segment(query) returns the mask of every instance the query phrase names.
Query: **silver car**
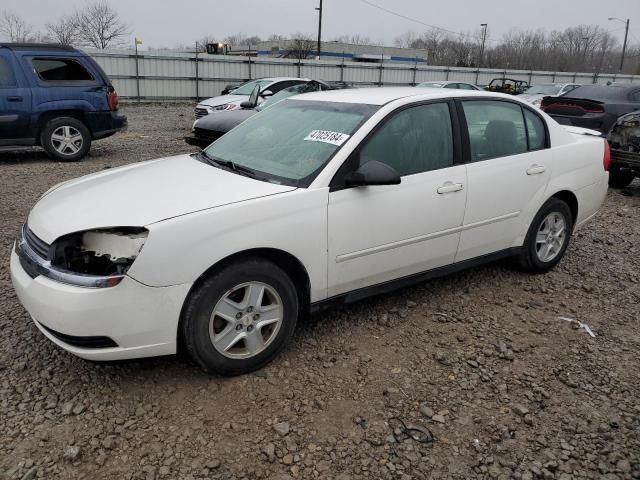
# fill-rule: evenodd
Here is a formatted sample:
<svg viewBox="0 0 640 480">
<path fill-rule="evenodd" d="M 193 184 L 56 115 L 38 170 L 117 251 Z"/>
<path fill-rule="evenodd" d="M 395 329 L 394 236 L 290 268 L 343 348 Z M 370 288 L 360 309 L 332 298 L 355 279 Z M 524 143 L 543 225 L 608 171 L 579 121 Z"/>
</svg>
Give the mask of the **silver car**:
<svg viewBox="0 0 640 480">
<path fill-rule="evenodd" d="M 417 87 L 442 88 L 454 89 L 473 90 L 483 90 L 476 85 L 465 82 L 453 81 L 426 81 L 428 82 L 423 82 L 417 85 Z"/>
<path fill-rule="evenodd" d="M 580 84 L 570 83 L 550 83 L 548 84 L 537 84 L 532 86 L 520 95 L 519 98 L 528 102 L 539 108 L 542 100 L 546 96 L 560 96 L 569 92 L 580 86 Z"/>
</svg>

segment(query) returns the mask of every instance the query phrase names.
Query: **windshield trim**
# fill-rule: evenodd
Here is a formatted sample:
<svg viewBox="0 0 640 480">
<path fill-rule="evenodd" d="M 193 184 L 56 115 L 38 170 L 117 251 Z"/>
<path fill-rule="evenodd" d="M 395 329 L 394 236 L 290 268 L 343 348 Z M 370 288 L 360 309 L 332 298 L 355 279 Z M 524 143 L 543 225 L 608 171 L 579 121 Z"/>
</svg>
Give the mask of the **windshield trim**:
<svg viewBox="0 0 640 480">
<path fill-rule="evenodd" d="M 327 158 L 322 165 L 308 175 L 299 179 L 284 177 L 268 172 L 261 171 L 252 167 L 248 167 L 238 162 L 234 162 L 240 167 L 249 168 L 255 172 L 255 176 L 247 176 L 256 180 L 299 188 L 308 188 L 315 179 L 331 162 L 337 153 L 340 152 L 345 145 L 349 144 L 353 137 L 362 127 L 382 106 L 362 103 L 350 103 L 310 100 L 303 100 L 295 99 L 296 95 L 272 104 L 272 108 L 279 104 L 281 108 L 289 108 L 282 105 L 289 102 L 293 107 L 293 102 L 301 102 L 309 104 L 330 104 L 342 106 L 349 105 L 354 108 L 360 108 L 363 114 L 361 119 L 353 129 L 349 139 L 343 144 L 337 147 Z M 203 149 L 202 155 L 205 157 L 210 156 L 217 157 L 224 161 L 228 160 L 217 156 L 205 153 L 210 148 L 218 142 L 224 135 Z M 232 131 L 240 126 L 249 124 L 262 114 L 258 112 L 231 130 Z M 239 174 L 244 174 L 230 168 L 229 167 L 228 171 Z M 218 165 L 211 165 L 215 167 Z"/>
</svg>

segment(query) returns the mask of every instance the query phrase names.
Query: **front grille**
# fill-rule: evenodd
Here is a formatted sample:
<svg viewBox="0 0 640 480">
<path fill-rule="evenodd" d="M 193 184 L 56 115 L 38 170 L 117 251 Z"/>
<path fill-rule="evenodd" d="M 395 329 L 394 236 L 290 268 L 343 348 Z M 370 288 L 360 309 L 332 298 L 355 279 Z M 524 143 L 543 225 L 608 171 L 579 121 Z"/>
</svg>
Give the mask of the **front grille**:
<svg viewBox="0 0 640 480">
<path fill-rule="evenodd" d="M 208 115 L 208 110 L 204 108 L 195 108 L 194 112 L 195 114 L 196 119 L 198 119 Z"/>
<path fill-rule="evenodd" d="M 214 131 L 202 128 L 195 127 L 193 130 L 193 133 L 197 138 L 206 140 L 212 142 L 216 140 L 222 136 L 225 132 Z"/>
<path fill-rule="evenodd" d="M 34 252 L 39 256 L 44 259 L 48 259 L 49 257 L 50 245 L 45 242 L 38 237 L 31 231 L 27 225 L 25 225 L 23 233 L 25 241 Z"/>
<path fill-rule="evenodd" d="M 111 338 L 104 336 L 72 336 L 55 331 L 38 322 L 44 329 L 52 335 L 66 344 L 80 348 L 92 349 L 111 348 L 117 348 L 118 344 Z"/>
</svg>

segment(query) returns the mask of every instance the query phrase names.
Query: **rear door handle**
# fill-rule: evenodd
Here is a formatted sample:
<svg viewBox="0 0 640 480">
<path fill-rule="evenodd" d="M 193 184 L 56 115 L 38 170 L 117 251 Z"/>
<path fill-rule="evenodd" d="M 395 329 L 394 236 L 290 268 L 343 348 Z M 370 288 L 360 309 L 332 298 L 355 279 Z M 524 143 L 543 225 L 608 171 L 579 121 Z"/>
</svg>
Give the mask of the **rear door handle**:
<svg viewBox="0 0 640 480">
<path fill-rule="evenodd" d="M 540 165 L 534 164 L 533 163 L 526 171 L 527 175 L 532 175 L 541 174 L 545 172 L 546 171 L 546 167 Z"/>
<path fill-rule="evenodd" d="M 461 183 L 446 182 L 438 188 L 437 191 L 438 194 L 443 194 L 455 192 L 459 191 L 463 189 L 463 184 Z"/>
<path fill-rule="evenodd" d="M 8 96 L 7 99 L 10 102 L 21 102 L 23 99 L 23 97 L 21 96 Z"/>
</svg>

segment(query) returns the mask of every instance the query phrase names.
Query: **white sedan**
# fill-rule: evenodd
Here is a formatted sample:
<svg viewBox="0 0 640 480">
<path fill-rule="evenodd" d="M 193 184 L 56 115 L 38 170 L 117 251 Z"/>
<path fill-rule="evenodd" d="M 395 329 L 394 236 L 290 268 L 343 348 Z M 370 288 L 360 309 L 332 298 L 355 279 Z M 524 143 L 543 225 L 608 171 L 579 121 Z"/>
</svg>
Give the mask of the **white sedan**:
<svg viewBox="0 0 640 480">
<path fill-rule="evenodd" d="M 516 257 L 525 269 L 541 273 L 554 267 L 564 255 L 573 231 L 598 212 L 607 191 L 609 152 L 606 141 L 587 130 L 561 126 L 542 112 L 512 96 L 460 90 L 400 88 L 377 88 L 311 93 L 287 99 L 245 121 L 199 154 L 175 156 L 111 169 L 54 186 L 34 205 L 11 254 L 11 274 L 17 295 L 43 334 L 60 347 L 85 359 L 106 360 L 173 354 L 181 344 L 205 371 L 234 375 L 254 370 L 270 362 L 292 337 L 298 318 L 333 304 L 351 301 L 503 257 Z"/>
</svg>

